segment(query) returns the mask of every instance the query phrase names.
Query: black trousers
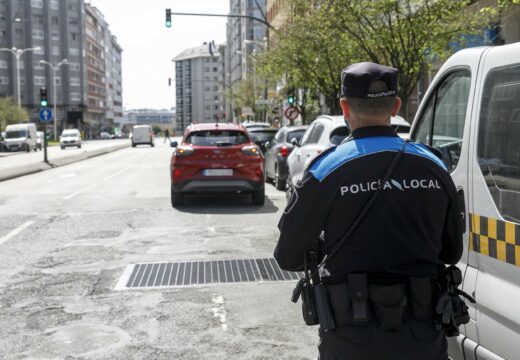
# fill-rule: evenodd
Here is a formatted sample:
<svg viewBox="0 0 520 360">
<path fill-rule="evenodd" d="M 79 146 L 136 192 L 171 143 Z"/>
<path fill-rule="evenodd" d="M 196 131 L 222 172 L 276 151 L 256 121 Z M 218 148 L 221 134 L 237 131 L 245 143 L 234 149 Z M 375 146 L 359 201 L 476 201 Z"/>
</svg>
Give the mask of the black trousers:
<svg viewBox="0 0 520 360">
<path fill-rule="evenodd" d="M 319 360 L 448 360 L 446 335 L 443 330 L 435 330 L 434 321 L 419 321 L 413 320 L 406 323 L 401 331 L 382 331 L 374 321 L 364 325 L 348 325 L 338 326 L 335 330 L 326 332 L 320 331 Z"/>
</svg>

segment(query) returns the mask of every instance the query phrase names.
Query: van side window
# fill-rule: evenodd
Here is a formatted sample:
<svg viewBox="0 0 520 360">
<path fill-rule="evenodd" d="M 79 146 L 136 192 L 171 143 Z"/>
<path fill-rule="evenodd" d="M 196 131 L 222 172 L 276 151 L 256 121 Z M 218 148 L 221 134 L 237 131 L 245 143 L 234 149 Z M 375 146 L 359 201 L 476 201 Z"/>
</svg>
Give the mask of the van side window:
<svg viewBox="0 0 520 360">
<path fill-rule="evenodd" d="M 520 223 L 520 65 L 496 70 L 489 73 L 486 78 L 483 93 L 479 125 L 478 148 L 477 152 L 479 165 L 496 206 L 504 219 L 515 222 Z"/>
<path fill-rule="evenodd" d="M 449 74 L 437 87 L 430 98 L 423 112 L 419 118 L 414 137 L 416 141 L 437 148 L 442 152 L 443 159 L 451 173 L 457 166 L 462 148 L 463 134 L 470 87 L 470 73 L 465 70 L 460 70 Z"/>
</svg>

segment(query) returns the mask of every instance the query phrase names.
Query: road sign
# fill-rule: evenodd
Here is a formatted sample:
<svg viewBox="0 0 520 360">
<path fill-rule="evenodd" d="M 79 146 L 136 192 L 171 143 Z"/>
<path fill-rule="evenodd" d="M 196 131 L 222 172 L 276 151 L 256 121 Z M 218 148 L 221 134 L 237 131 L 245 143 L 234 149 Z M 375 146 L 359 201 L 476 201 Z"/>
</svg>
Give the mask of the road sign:
<svg viewBox="0 0 520 360">
<path fill-rule="evenodd" d="M 290 120 L 292 121 L 297 119 L 300 114 L 299 110 L 294 106 L 289 106 L 284 112 L 285 117 Z"/>
<path fill-rule="evenodd" d="M 52 118 L 52 112 L 50 109 L 42 108 L 39 113 L 39 117 L 42 122 L 51 122 Z"/>
</svg>

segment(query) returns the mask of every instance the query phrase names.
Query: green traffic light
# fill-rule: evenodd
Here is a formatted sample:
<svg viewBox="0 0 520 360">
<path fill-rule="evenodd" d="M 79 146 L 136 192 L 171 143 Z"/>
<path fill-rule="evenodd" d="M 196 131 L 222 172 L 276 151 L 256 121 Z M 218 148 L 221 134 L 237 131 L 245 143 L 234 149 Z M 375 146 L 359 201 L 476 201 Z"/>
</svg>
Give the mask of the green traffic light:
<svg viewBox="0 0 520 360">
<path fill-rule="evenodd" d="M 166 21 L 166 27 L 169 28 L 173 25 L 172 24 L 171 21 Z"/>
<path fill-rule="evenodd" d="M 291 95 L 291 96 L 288 97 L 288 101 L 289 105 L 293 105 L 295 102 L 295 97 Z"/>
<path fill-rule="evenodd" d="M 42 107 L 46 107 L 48 104 L 49 103 L 45 100 L 42 100 L 41 99 L 40 104 Z"/>
</svg>

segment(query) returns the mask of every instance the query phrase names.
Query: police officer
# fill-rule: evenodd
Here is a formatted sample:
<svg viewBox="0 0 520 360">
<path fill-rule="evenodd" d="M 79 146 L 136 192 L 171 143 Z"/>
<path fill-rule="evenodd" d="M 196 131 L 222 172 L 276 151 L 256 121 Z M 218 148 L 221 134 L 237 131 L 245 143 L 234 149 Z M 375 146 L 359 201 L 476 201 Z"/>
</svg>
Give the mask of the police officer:
<svg viewBox="0 0 520 360">
<path fill-rule="evenodd" d="M 400 109 L 401 101 L 397 94 L 397 69 L 368 62 L 352 64 L 342 71 L 340 107 L 352 134 L 342 144 L 321 154 L 309 164 L 302 180 L 298 183 L 279 223 L 281 233 L 274 255 L 281 268 L 290 271 L 302 271 L 305 253 L 316 247 L 317 239 L 324 239 L 321 248 L 326 255 L 345 234 L 374 191 L 381 189 L 374 203 L 348 241 L 323 265 L 321 281 L 326 285 L 336 327 L 332 330 L 320 332 L 319 354 L 321 360 L 340 359 L 369 360 L 448 360 L 446 336 L 442 328 L 436 326 L 433 308 L 439 292 L 438 281 L 445 264 L 456 264 L 462 255 L 462 224 L 456 189 L 446 167 L 435 150 L 418 143 L 405 143 L 390 126 L 390 120 Z M 382 183 L 381 179 L 399 151 L 404 151 L 387 182 Z"/>
</svg>

